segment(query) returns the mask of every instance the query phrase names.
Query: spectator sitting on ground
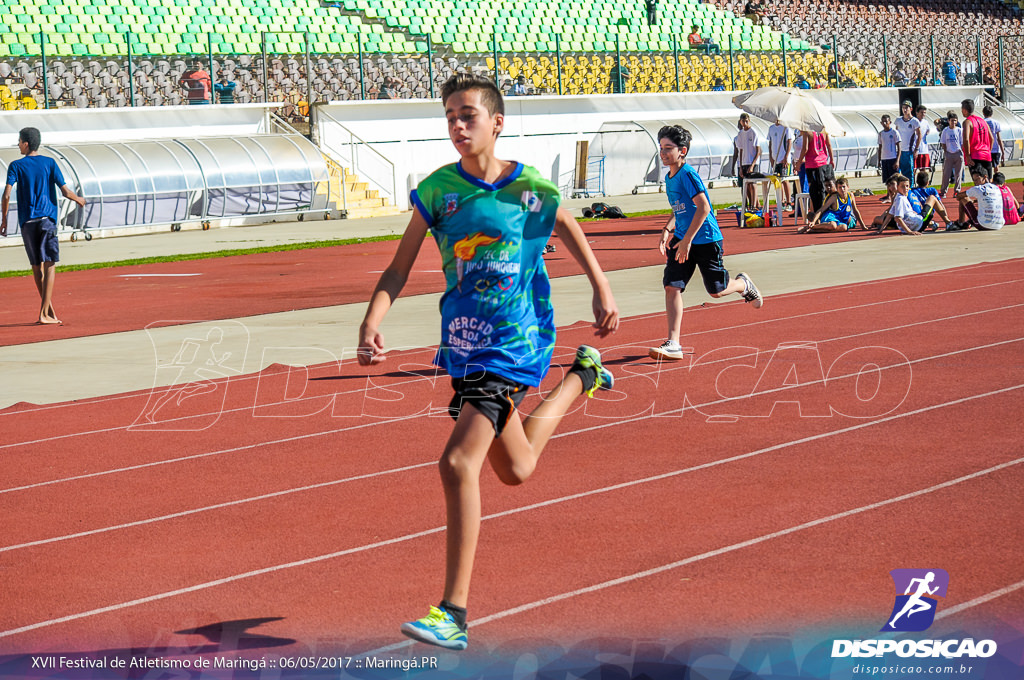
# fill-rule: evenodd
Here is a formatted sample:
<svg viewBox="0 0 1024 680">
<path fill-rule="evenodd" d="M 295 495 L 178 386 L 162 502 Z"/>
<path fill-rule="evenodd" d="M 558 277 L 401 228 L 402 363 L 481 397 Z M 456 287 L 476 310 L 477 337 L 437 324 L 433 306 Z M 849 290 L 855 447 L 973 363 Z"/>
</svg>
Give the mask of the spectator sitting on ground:
<svg viewBox="0 0 1024 680">
<path fill-rule="evenodd" d="M 1002 198 L 1003 214 L 1005 225 L 1013 225 L 1020 223 L 1020 216 L 1021 208 L 1016 198 L 1010 189 L 1005 183 L 1005 177 L 1003 173 L 998 172 L 993 175 L 993 184 L 999 189 Z"/>
<path fill-rule="evenodd" d="M 928 186 L 931 175 L 930 170 L 922 169 L 916 175 L 916 186 L 909 191 L 907 197 L 915 211 L 921 215 L 925 224 L 931 223 L 931 231 L 936 231 L 937 223 L 934 219 L 934 214 L 939 213 L 947 229 L 950 223 L 945 208 L 941 202 L 941 198 L 937 190 Z"/>
<path fill-rule="evenodd" d="M 689 49 L 692 50 L 700 51 L 706 54 L 720 54 L 721 52 L 719 45 L 710 41 L 704 40 L 699 33 L 698 26 L 693 25 L 691 33 L 688 37 Z"/>
<path fill-rule="evenodd" d="M 859 224 L 862 228 L 867 229 L 865 223 L 856 205 L 855 198 L 849 190 L 849 181 L 844 177 L 839 177 L 834 183 L 835 191 L 827 197 L 820 210 L 814 213 L 807 224 L 798 231 L 798 233 L 843 232 L 854 228 Z"/>
<path fill-rule="evenodd" d="M 893 199 L 893 203 L 883 217 L 877 228 L 877 233 L 881 233 L 889 224 L 894 223 L 899 230 L 901 234 L 912 235 L 921 235 L 921 231 L 926 225 L 925 221 L 913 208 L 908 198 L 910 187 L 910 179 L 901 174 L 897 174 L 892 177 L 897 183 L 897 193 Z"/>
<path fill-rule="evenodd" d="M 1000 230 L 1004 225 L 1002 192 L 995 185 L 988 182 L 988 173 L 987 168 L 975 164 L 971 169 L 974 186 L 956 195 L 960 204 L 958 217 L 958 221 L 947 227 L 949 231 L 966 230 L 973 226 L 980 230 Z"/>
</svg>

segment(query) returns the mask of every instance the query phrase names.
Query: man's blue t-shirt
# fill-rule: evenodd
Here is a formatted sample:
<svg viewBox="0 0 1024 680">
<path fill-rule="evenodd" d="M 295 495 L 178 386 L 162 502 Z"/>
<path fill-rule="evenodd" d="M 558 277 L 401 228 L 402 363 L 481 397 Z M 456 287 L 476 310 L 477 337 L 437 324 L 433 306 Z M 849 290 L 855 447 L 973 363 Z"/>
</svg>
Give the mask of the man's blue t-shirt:
<svg viewBox="0 0 1024 680">
<path fill-rule="evenodd" d="M 543 258 L 544 247 L 552 233 L 560 200 L 559 189 L 533 168 L 518 163 L 511 174 L 492 185 L 464 171 L 460 163 L 442 167 L 423 180 L 412 194 L 412 203 L 426 221 L 441 253 L 447 289 L 441 299 L 442 338 L 434 363 L 458 379 L 484 369 L 521 384 L 538 386 L 550 367 L 555 338 L 554 313 L 550 299 L 550 285 Z"/>
<path fill-rule="evenodd" d="M 694 199 L 698 194 L 703 194 L 712 210 L 699 229 L 692 242 L 697 245 L 721 241 L 722 237 L 707 190 L 701 178 L 691 165 L 684 163 L 681 169 L 672 175 L 666 177 L 666 193 L 675 217 L 675 236 L 681 240 L 685 237 L 696 211 Z"/>
<path fill-rule="evenodd" d="M 56 223 L 58 218 L 58 210 L 56 200 L 56 188 L 61 187 L 66 183 L 55 161 L 50 157 L 38 155 L 28 155 L 14 161 L 9 165 L 6 184 L 16 186 L 16 196 L 19 224 L 23 224 L 29 220 L 48 217 Z"/>
<path fill-rule="evenodd" d="M 923 215 L 924 209 L 924 205 L 927 201 L 929 196 L 933 196 L 940 198 L 938 191 L 930 187 L 914 187 L 908 193 L 908 199 L 913 209 L 919 214 Z"/>
</svg>

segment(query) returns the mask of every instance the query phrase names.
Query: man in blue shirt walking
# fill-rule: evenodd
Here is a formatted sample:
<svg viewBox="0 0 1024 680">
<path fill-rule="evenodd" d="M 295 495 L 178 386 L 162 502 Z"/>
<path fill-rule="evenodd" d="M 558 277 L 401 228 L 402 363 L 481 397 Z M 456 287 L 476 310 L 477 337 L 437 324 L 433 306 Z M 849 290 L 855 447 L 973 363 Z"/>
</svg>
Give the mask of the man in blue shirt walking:
<svg viewBox="0 0 1024 680">
<path fill-rule="evenodd" d="M 41 301 L 38 324 L 61 324 L 54 311 L 52 302 L 56 264 L 59 260 L 57 225 L 58 214 L 55 189 L 59 187 L 63 196 L 84 208 L 86 200 L 78 196 L 68 187 L 55 161 L 51 158 L 38 154 L 42 136 L 37 128 L 28 127 L 19 131 L 19 149 L 23 157 L 11 163 L 8 169 L 6 184 L 0 203 L 0 236 L 6 236 L 8 229 L 8 214 L 12 189 L 17 184 L 17 206 L 19 226 Z"/>
</svg>

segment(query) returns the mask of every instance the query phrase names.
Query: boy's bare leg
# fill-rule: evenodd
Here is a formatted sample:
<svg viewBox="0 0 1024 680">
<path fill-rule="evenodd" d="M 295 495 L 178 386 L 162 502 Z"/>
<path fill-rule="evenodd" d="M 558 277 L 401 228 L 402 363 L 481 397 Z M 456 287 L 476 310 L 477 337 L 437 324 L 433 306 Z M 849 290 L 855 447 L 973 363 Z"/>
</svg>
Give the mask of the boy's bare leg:
<svg viewBox="0 0 1024 680">
<path fill-rule="evenodd" d="M 517 411 L 513 413 L 499 438 L 492 443 L 488 456 L 490 463 L 500 480 L 507 485 L 517 485 L 526 481 L 532 474 L 543 450 L 557 427 L 576 399 L 583 393 L 584 385 L 579 375 L 569 371 L 565 376 L 530 414 L 521 420 Z"/>
<path fill-rule="evenodd" d="M 47 324 L 56 324 L 61 323 L 55 314 L 52 304 L 52 299 L 56 270 L 54 262 L 44 262 L 40 265 L 32 265 L 33 275 L 41 300 L 41 305 L 38 319 L 38 323 Z"/>
<path fill-rule="evenodd" d="M 459 607 L 466 608 L 475 552 L 479 536 L 481 509 L 479 482 L 482 465 L 495 438 L 493 426 L 489 419 L 470 403 L 465 402 L 439 463 L 440 473 L 445 496 L 447 519 L 446 546 L 446 570 L 444 600 Z"/>
<path fill-rule="evenodd" d="M 666 314 L 668 326 L 668 340 L 678 343 L 680 336 L 681 324 L 683 312 L 683 302 L 681 293 L 681 289 L 671 286 L 665 286 L 666 304 Z"/>
<path fill-rule="evenodd" d="M 934 211 L 936 211 L 947 225 L 949 224 L 949 220 L 947 212 L 942 202 L 933 196 L 930 196 L 928 200 L 927 204 L 932 206 Z"/>
<path fill-rule="evenodd" d="M 711 293 L 712 297 L 717 298 L 724 297 L 731 294 L 736 293 L 742 294 L 746 289 L 746 284 L 741 279 L 735 278 L 731 278 L 726 288 L 719 293 Z"/>
</svg>

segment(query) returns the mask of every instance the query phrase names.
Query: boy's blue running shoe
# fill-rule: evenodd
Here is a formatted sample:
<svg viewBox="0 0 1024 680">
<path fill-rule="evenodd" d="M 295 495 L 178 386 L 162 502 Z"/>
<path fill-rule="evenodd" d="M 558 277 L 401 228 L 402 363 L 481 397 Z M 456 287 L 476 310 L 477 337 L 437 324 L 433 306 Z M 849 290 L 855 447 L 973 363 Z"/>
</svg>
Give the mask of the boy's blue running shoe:
<svg viewBox="0 0 1024 680">
<path fill-rule="evenodd" d="M 466 648 L 468 644 L 467 632 L 456 624 L 449 612 L 442 608 L 431 606 L 427 616 L 418 620 L 402 624 L 401 632 L 412 639 L 449 649 L 462 650 Z"/>
<path fill-rule="evenodd" d="M 593 386 L 586 393 L 588 397 L 592 397 L 594 393 L 597 389 L 609 390 L 613 388 L 614 382 L 614 376 L 602 365 L 599 351 L 592 347 L 585 345 L 581 345 L 577 350 L 576 357 L 572 367 L 574 369 L 585 369 L 593 367 L 597 373 L 597 378 Z"/>
</svg>

